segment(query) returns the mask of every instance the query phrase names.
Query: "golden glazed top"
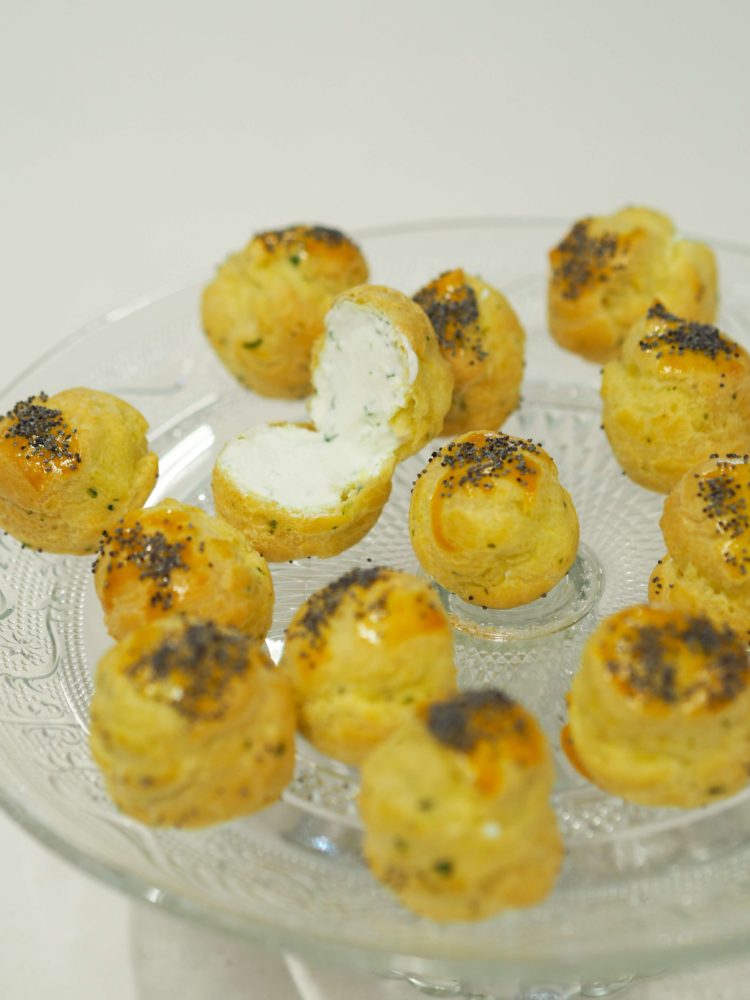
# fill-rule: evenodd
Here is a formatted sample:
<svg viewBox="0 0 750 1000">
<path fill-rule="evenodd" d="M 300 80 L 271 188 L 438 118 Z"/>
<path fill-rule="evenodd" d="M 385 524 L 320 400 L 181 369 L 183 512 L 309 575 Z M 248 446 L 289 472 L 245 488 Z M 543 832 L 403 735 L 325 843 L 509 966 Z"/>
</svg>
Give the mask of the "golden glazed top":
<svg viewBox="0 0 750 1000">
<path fill-rule="evenodd" d="M 716 371 L 720 373 L 733 374 L 746 367 L 746 355 L 743 349 L 714 326 L 684 319 L 669 312 L 664 306 L 657 302 L 648 311 L 644 327 L 637 342 L 638 350 L 659 362 L 658 368 L 664 372 L 676 372 L 698 368 Z"/>
<path fill-rule="evenodd" d="M 750 456 L 729 453 L 724 455 L 714 454 L 683 477 L 666 502 L 662 524 L 669 551 L 677 546 L 681 561 L 691 561 L 714 570 L 721 579 L 743 587 L 750 584 Z"/>
<path fill-rule="evenodd" d="M 462 436 L 432 454 L 426 468 L 419 473 L 418 479 L 436 462 L 447 471 L 440 478 L 438 490 L 445 499 L 464 487 L 476 487 L 482 490 L 492 490 L 497 479 L 511 479 L 533 492 L 541 461 L 549 458 L 540 446 L 530 440 L 518 438 L 499 432 L 476 431 Z"/>
<path fill-rule="evenodd" d="M 750 497 L 750 466 L 747 456 L 728 455 L 724 460 L 717 460 L 714 468 L 695 474 L 694 487 L 697 498 L 707 519 L 711 521 L 716 535 L 723 540 L 722 553 L 724 562 L 735 569 L 738 575 L 746 576 L 750 568 L 750 509 L 747 502 Z"/>
<path fill-rule="evenodd" d="M 77 469 L 82 462 L 76 428 L 71 428 L 61 410 L 46 405 L 49 398 L 45 392 L 36 395 L 16 403 L 0 422 L 0 441 L 3 452 L 12 454 L 27 464 L 26 477 L 33 482 L 38 482 L 50 475 L 58 475 Z"/>
<path fill-rule="evenodd" d="M 545 452 L 532 441 L 513 437 L 499 432 L 478 432 L 465 434 L 432 454 L 427 466 L 418 474 L 417 479 L 439 466 L 437 480 L 431 488 L 430 514 L 433 536 L 436 544 L 447 551 L 455 550 L 456 546 L 443 528 L 444 507 L 455 497 L 471 497 L 471 502 L 492 502 L 492 492 L 498 481 L 505 481 L 516 486 L 524 498 L 524 503 L 531 502 L 536 490 L 542 463 L 551 461 Z"/>
<path fill-rule="evenodd" d="M 531 768 L 541 763 L 545 758 L 546 744 L 544 737 L 535 720 L 519 705 L 501 691 L 493 689 L 464 692 L 428 706 L 423 712 L 427 730 L 440 744 L 465 756 L 473 773 L 478 790 L 487 795 L 498 795 L 504 784 L 506 763 L 522 768 Z"/>
<path fill-rule="evenodd" d="M 141 515 L 122 519 L 111 532 L 105 531 L 99 549 L 99 555 L 94 568 L 102 561 L 106 575 L 104 586 L 109 604 L 114 602 L 119 592 L 137 579 L 150 582 L 152 587 L 151 605 L 167 610 L 173 606 L 177 590 L 183 591 L 186 584 L 173 576 L 177 570 L 190 570 L 189 552 L 192 548 L 194 527 L 185 510 L 167 507 L 143 511 Z M 204 543 L 198 541 L 198 546 L 201 551 Z"/>
<path fill-rule="evenodd" d="M 744 691 L 750 680 L 750 669 L 745 644 L 731 628 L 717 626 L 707 618 L 678 611 L 639 606 L 622 611 L 611 617 L 591 640 L 593 651 L 599 657 L 610 680 L 627 699 L 645 708 L 679 706 L 688 713 L 717 710 Z"/>
<path fill-rule="evenodd" d="M 286 258 L 294 267 L 304 265 L 309 256 L 323 258 L 327 257 L 345 260 L 362 257 L 360 251 L 354 242 L 339 230 L 318 225 L 294 225 L 282 229 L 265 231 L 255 235 L 250 245 L 265 255 L 275 259 Z M 366 271 L 362 271 L 361 280 L 366 279 Z"/>
<path fill-rule="evenodd" d="M 376 582 L 384 577 L 388 571 L 381 567 L 374 567 L 366 569 L 355 568 L 316 592 L 305 603 L 289 628 L 287 635 L 287 639 L 306 639 L 312 647 L 322 647 L 327 642 L 327 631 L 333 618 L 344 600 L 353 594 L 355 588 L 358 593 L 355 599 L 364 606 L 367 592 Z"/>
<path fill-rule="evenodd" d="M 554 281 L 559 285 L 561 297 L 572 301 L 577 299 L 585 292 L 608 280 L 626 266 L 631 242 L 629 235 L 609 230 L 595 231 L 594 218 L 588 217 L 577 222 L 557 247 L 551 251 L 550 256 Z"/>
<path fill-rule="evenodd" d="M 288 641 L 303 640 L 308 647 L 297 654 L 312 664 L 318 655 L 325 655 L 331 630 L 340 611 L 345 611 L 353 617 L 359 637 L 372 645 L 396 646 L 406 638 L 448 628 L 447 621 L 437 598 L 424 582 L 414 579 L 407 587 L 404 574 L 384 567 L 372 567 L 367 569 L 355 568 L 312 595 L 301 608 L 288 630 L 287 637 Z"/>
<path fill-rule="evenodd" d="M 122 670 L 145 697 L 168 705 L 191 721 L 214 720 L 223 717 L 228 706 L 229 689 L 234 679 L 245 674 L 251 666 L 251 639 L 232 629 L 221 628 L 210 622 L 195 621 L 180 629 L 173 630 L 157 644 L 123 666 Z"/>
<path fill-rule="evenodd" d="M 481 332 L 479 328 L 479 308 L 476 294 L 462 269 L 458 268 L 443 273 L 414 294 L 414 301 L 424 309 L 430 319 L 443 352 L 454 356 L 461 351 L 472 351 L 478 361 L 488 357 L 483 347 Z"/>
</svg>

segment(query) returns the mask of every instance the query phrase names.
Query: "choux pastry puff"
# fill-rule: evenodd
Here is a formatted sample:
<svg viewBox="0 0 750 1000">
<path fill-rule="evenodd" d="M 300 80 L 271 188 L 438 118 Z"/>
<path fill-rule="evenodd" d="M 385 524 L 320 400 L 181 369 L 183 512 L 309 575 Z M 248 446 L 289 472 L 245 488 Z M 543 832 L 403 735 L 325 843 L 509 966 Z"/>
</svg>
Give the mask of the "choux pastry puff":
<svg viewBox="0 0 750 1000">
<path fill-rule="evenodd" d="M 550 254 L 551 270 L 548 293 L 548 316 L 550 332 L 560 345 L 590 360 L 602 362 L 617 356 L 622 342 L 633 324 L 643 316 L 656 299 L 671 311 L 692 321 L 711 324 L 715 320 L 717 293 L 716 263 L 713 253 L 705 244 L 676 238 L 673 223 L 661 213 L 643 207 L 627 207 L 610 216 L 585 218 L 576 223 L 560 244 Z"/>
<path fill-rule="evenodd" d="M 560 867 L 564 851 L 549 798 L 555 772 L 547 742 L 533 716 L 498 690 L 469 691 L 430 706 L 402 726 L 364 761 L 359 807 L 365 830 L 364 855 L 373 875 L 391 889 L 404 905 L 418 914 L 440 921 L 481 920 L 505 908 L 528 906 L 540 901 L 550 892 Z"/>
<path fill-rule="evenodd" d="M 443 435 L 454 435 L 478 428 L 497 429 L 518 405 L 524 362 L 525 333 L 512 307 L 501 293 L 478 277 L 472 276 L 457 268 L 444 273 L 415 293 L 414 299 L 427 313 L 435 330 L 442 354 L 450 364 L 454 375 L 454 389 L 451 406 L 442 429 Z"/>
<path fill-rule="evenodd" d="M 606 363 L 602 374 L 603 426 L 616 457 L 629 477 L 646 488 L 665 493 L 692 467 L 715 452 L 743 453 L 750 451 L 750 354 L 716 328 L 680 318 L 657 304 L 635 325 L 624 341 L 621 358 Z"/>
<path fill-rule="evenodd" d="M 738 792 L 750 779 L 750 675 L 745 641 L 727 626 L 719 626 L 706 618 L 681 611 L 639 606 L 622 610 L 602 622 L 586 644 L 569 696 L 568 748 L 571 758 L 583 774 L 606 791 L 643 805 L 695 807 Z"/>
<path fill-rule="evenodd" d="M 219 625 L 233 627 L 258 640 L 264 639 L 271 624 L 274 595 L 271 575 L 265 560 L 250 546 L 241 533 L 221 519 L 210 515 L 198 508 L 166 498 L 154 507 L 131 512 L 104 535 L 95 565 L 94 580 L 110 635 L 119 640 L 137 626 L 173 611 L 204 617 Z"/>
<path fill-rule="evenodd" d="M 413 487 L 409 518 L 412 546 L 422 566 L 438 583 L 464 600 L 495 609 L 511 608 L 538 599 L 562 579 L 576 558 L 579 536 L 578 518 L 571 497 L 560 483 L 554 461 L 537 443 L 498 432 L 474 431 L 459 437 L 434 453 L 425 469 L 420 473 Z"/>
<path fill-rule="evenodd" d="M 705 613 L 718 622 L 727 623 L 746 640 L 750 640 L 750 463 L 747 455 L 714 455 L 689 471 L 681 478 L 666 499 L 661 524 L 668 552 L 655 568 L 649 584 L 649 600 L 652 605 L 677 608 L 695 614 Z"/>
<path fill-rule="evenodd" d="M 326 317 L 325 332 L 315 346 L 313 358 L 314 394 L 308 403 L 313 425 L 272 424 L 255 427 L 231 441 L 220 454 L 214 468 L 213 487 L 217 512 L 246 535 L 251 544 L 269 561 L 336 555 L 361 539 L 377 520 L 390 492 L 394 464 L 412 454 L 439 432 L 450 403 L 453 380 L 449 364 L 441 356 L 434 330 L 423 310 L 402 293 L 382 286 L 361 286 L 339 296 Z"/>
<path fill-rule="evenodd" d="M 231 256 L 221 265 L 215 278 L 204 291 L 202 303 L 203 325 L 209 341 L 230 372 L 248 387 L 266 396 L 294 398 L 306 396 L 310 391 L 310 365 L 312 344 L 323 331 L 324 317 L 336 295 L 367 280 L 368 268 L 362 253 L 352 240 L 337 230 L 320 226 L 295 225 L 281 230 L 264 232 L 254 236 L 244 250 Z"/>
<path fill-rule="evenodd" d="M 72 388 L 48 397 L 43 393 L 20 402 L 0 421 L 0 527 L 28 546 L 49 552 L 80 555 L 95 552 L 102 534 L 130 509 L 143 506 L 155 484 L 158 466 L 157 456 L 149 450 L 146 438 L 147 423 L 141 414 L 126 402 L 107 393 L 85 388 Z"/>
<path fill-rule="evenodd" d="M 280 667 L 291 679 L 302 734 L 322 753 L 356 766 L 419 707 L 453 693 L 457 687 L 451 627 L 437 595 L 426 581 L 407 573 L 375 567 L 353 570 L 312 595 L 297 612 L 288 629 Z"/>
<path fill-rule="evenodd" d="M 275 801 L 291 778 L 294 764 L 294 708 L 288 680 L 276 669 L 264 648 L 242 633 L 207 622 L 174 614 L 146 623 L 108 651 L 98 664 L 91 708 L 90 746 L 94 759 L 103 771 L 108 791 L 120 810 L 144 823 L 157 826 L 198 827 L 229 820 L 252 812 Z"/>
</svg>

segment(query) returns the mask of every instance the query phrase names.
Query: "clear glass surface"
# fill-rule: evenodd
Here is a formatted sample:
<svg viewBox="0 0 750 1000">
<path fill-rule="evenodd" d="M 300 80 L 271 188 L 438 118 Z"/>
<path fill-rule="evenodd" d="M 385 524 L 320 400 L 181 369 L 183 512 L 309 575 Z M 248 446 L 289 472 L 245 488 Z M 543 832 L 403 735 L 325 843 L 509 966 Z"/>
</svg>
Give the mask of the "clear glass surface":
<svg viewBox="0 0 750 1000">
<path fill-rule="evenodd" d="M 555 805 L 567 847 L 567 862 L 556 889 L 544 904 L 478 924 L 439 925 L 413 916 L 371 878 L 360 858 L 356 772 L 323 757 L 300 741 L 296 776 L 282 802 L 253 817 L 200 832 L 151 830 L 119 814 L 108 798 L 87 746 L 88 707 L 95 664 L 108 643 L 91 580 L 90 559 L 39 554 L 0 536 L 0 797 L 6 810 L 43 841 L 91 873 L 168 909 L 275 946 L 383 972 L 395 969 L 412 978 L 448 977 L 473 989 L 496 989 L 502 983 L 641 973 L 742 949 L 750 932 L 750 792 L 693 812 L 641 808 L 606 795 L 581 780 L 559 750 Z M 498 684 L 537 714 L 556 748 L 565 716 L 565 696 L 584 641 L 603 615 L 645 598 L 649 573 L 664 550 L 658 523 L 663 497 L 640 489 L 622 475 L 599 428 L 598 369 L 556 347 L 545 329 L 546 252 L 564 232 L 566 223 L 482 219 L 384 228 L 359 234 L 375 280 L 411 292 L 441 271 L 459 265 L 503 289 L 520 315 L 529 336 L 523 403 L 505 429 L 539 440 L 554 457 L 580 514 L 583 548 L 570 578 L 534 606 L 499 622 L 472 609 L 450 608 L 464 623 L 455 633 L 459 671 L 464 685 Z M 265 400 L 241 388 L 214 358 L 199 329 L 199 282 L 115 310 L 74 336 L 4 390 L 0 406 L 6 411 L 21 397 L 81 384 L 114 392 L 136 405 L 148 418 L 161 472 L 153 501 L 169 495 L 211 509 L 210 471 L 222 443 L 255 422 L 303 417 L 304 404 Z M 277 659 L 290 616 L 306 595 L 352 566 L 378 562 L 418 572 L 405 525 L 409 489 L 425 455 L 412 458 L 398 468 L 391 500 L 374 530 L 358 545 L 332 560 L 306 560 L 273 566 L 277 603 L 268 646 Z M 722 298 L 721 326 L 733 337 L 750 345 L 750 256 L 745 249 L 718 245 Z"/>
</svg>

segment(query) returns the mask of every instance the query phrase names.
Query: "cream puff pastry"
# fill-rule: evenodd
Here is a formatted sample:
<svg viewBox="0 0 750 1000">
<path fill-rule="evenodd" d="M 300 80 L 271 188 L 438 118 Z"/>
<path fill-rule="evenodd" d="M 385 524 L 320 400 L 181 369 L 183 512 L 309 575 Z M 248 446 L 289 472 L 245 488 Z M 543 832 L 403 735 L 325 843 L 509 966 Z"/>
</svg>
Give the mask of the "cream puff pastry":
<svg viewBox="0 0 750 1000">
<path fill-rule="evenodd" d="M 143 625 L 106 653 L 97 667 L 91 710 L 90 744 L 93 757 L 103 771 L 108 791 L 120 810 L 144 823 L 157 826 L 200 827 L 246 815 L 275 801 L 291 778 L 294 765 L 294 708 L 288 680 L 275 668 L 264 648 L 242 633 L 207 622 L 174 614 Z"/>
<path fill-rule="evenodd" d="M 661 524 L 668 553 L 659 563 L 652 574 L 649 587 L 649 600 L 653 605 L 678 608 L 694 614 L 706 613 L 714 620 L 727 623 L 743 637 L 750 639 L 750 461 L 747 455 L 714 455 L 685 474 L 666 498 Z"/>
<path fill-rule="evenodd" d="M 581 772 L 606 791 L 644 805 L 695 807 L 738 792 L 750 779 L 750 670 L 745 640 L 727 626 L 719 626 L 705 617 L 677 610 L 638 606 L 616 613 L 601 623 L 586 645 L 569 697 L 569 739 Z"/>
<path fill-rule="evenodd" d="M 644 487 L 667 493 L 691 467 L 715 452 L 750 452 L 750 356 L 747 351 L 716 328 L 676 316 L 658 304 L 650 309 L 645 319 L 635 325 L 624 341 L 621 358 L 606 363 L 602 374 L 603 426 L 616 457 L 629 477 Z"/>
<path fill-rule="evenodd" d="M 474 429 L 498 429 L 518 404 L 524 365 L 525 332 L 506 298 L 497 290 L 482 280 L 457 268 L 444 273 L 418 291 L 413 298 L 427 313 L 436 332 L 441 351 L 453 370 L 454 388 L 451 406 L 442 429 L 444 435 L 455 435 Z"/>
<path fill-rule="evenodd" d="M 473 432 L 463 435 L 435 452 L 413 486 L 409 517 L 411 542 L 422 567 L 442 586 L 467 601 L 496 609 L 516 607 L 540 597 L 563 578 L 576 558 L 579 536 L 578 518 L 571 497 L 559 482 L 555 461 L 536 443 L 497 432 Z"/>
<path fill-rule="evenodd" d="M 359 807 L 365 829 L 364 852 L 369 869 L 412 911 L 438 921 L 481 920 L 507 908 L 532 905 L 545 897 L 554 885 L 562 860 L 563 848 L 549 797 L 555 773 L 547 742 L 533 716 L 498 690 L 468 691 L 432 705 L 411 719 L 371 753 L 363 765 Z"/>
<path fill-rule="evenodd" d="M 661 213 L 643 207 L 627 207 L 610 216 L 585 218 L 576 223 L 560 244 L 550 254 L 551 271 L 548 294 L 548 315 L 550 331 L 560 345 L 598 363 L 616 357 L 627 332 L 657 299 L 671 311 L 692 321 L 711 324 L 715 319 L 717 295 L 716 263 L 713 253 L 705 244 L 676 238 L 673 223 Z"/>
<path fill-rule="evenodd" d="M 436 593 L 426 582 L 410 574 L 376 566 L 370 569 L 355 569 L 312 595 L 299 609 L 289 627 L 280 666 L 292 681 L 301 732 L 319 751 L 356 766 L 419 707 L 455 692 L 456 682 L 451 627 Z"/>
<path fill-rule="evenodd" d="M 55 553 L 85 554 L 95 552 L 102 534 L 129 510 L 142 506 L 156 483 L 158 459 L 149 449 L 146 438 L 147 423 L 141 414 L 126 402 L 107 393 L 85 388 L 73 388 L 48 397 L 43 393 L 19 402 L 0 421 L 0 527 L 28 546 Z"/>
<path fill-rule="evenodd" d="M 263 395 L 296 398 L 310 393 L 310 364 L 312 345 L 324 328 L 324 316 L 338 293 L 367 281 L 368 268 L 361 251 L 352 240 L 337 230 L 321 226 L 296 225 L 284 229 L 256 234 L 242 252 L 232 255 L 221 265 L 215 278 L 204 291 L 202 303 L 203 325 L 209 341 L 227 368 L 244 384 Z"/>
<path fill-rule="evenodd" d="M 258 640 L 264 639 L 271 624 L 274 597 L 272 579 L 266 562 L 248 543 L 242 534 L 220 518 L 209 515 L 196 507 L 167 498 L 154 507 L 131 512 L 103 536 L 94 573 L 95 588 L 103 609 L 108 632 L 118 640 L 138 626 L 173 611 L 199 616 L 218 625 L 233 627 Z"/>
</svg>

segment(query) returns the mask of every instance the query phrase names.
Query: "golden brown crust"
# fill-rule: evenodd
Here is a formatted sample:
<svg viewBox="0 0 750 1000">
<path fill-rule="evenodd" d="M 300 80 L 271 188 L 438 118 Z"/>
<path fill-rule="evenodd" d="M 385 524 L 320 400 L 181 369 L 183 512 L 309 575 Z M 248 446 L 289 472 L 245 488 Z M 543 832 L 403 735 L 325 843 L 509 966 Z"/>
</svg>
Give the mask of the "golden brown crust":
<svg viewBox="0 0 750 1000">
<path fill-rule="evenodd" d="M 642 318 L 656 299 L 672 311 L 691 320 L 711 323 L 715 318 L 717 291 L 716 267 L 713 253 L 703 244 L 675 239 L 672 222 L 662 214 L 646 208 L 628 207 L 610 216 L 585 218 L 576 223 L 560 244 L 550 252 L 551 272 L 548 293 L 548 315 L 550 331 L 561 346 L 594 361 L 603 362 L 617 356 L 622 343 L 633 323 Z"/>
<path fill-rule="evenodd" d="M 444 435 L 454 435 L 478 428 L 497 429 L 518 405 L 524 362 L 525 333 L 515 313 L 503 295 L 487 283 L 456 268 L 442 274 L 417 292 L 413 298 L 426 312 L 435 330 L 442 354 L 452 368 L 454 379 L 452 403 L 442 429 Z"/>
<path fill-rule="evenodd" d="M 603 426 L 615 454 L 628 476 L 647 488 L 667 493 L 687 471 L 714 452 L 750 452 L 750 354 L 715 327 L 682 319 L 658 304 L 650 309 L 645 319 L 635 325 L 624 342 L 621 357 L 605 365 L 602 378 Z"/>
<path fill-rule="evenodd" d="M 321 752 L 352 765 L 357 765 L 421 706 L 454 692 L 456 684 L 451 627 L 434 590 L 423 580 L 404 572 L 375 567 L 353 570 L 311 596 L 298 610 L 288 630 L 280 666 L 292 680 L 301 733 Z"/>
<path fill-rule="evenodd" d="M 572 499 L 559 482 L 555 463 L 538 444 L 496 432 L 477 431 L 462 435 L 435 453 L 414 484 L 410 509 L 410 529 L 413 548 L 423 568 L 443 586 L 468 601 L 494 608 L 514 607 L 542 596 L 564 576 L 576 558 L 579 534 L 578 521 Z"/>
<path fill-rule="evenodd" d="M 265 650 L 244 634 L 202 621 L 170 615 L 142 626 L 106 653 L 98 665 L 91 709 L 91 751 L 105 775 L 108 791 L 120 809 L 142 822 L 158 826 L 200 827 L 251 813 L 275 800 L 292 777 L 294 762 L 294 710 L 288 682 L 274 667 Z"/>
<path fill-rule="evenodd" d="M 686 473 L 678 482 L 665 501 L 661 525 L 669 554 L 652 573 L 649 594 L 652 603 L 697 612 L 703 609 L 718 621 L 725 621 L 742 634 L 750 637 L 750 461 L 746 455 L 729 454 L 713 456 Z"/>
<path fill-rule="evenodd" d="M 348 288 L 366 281 L 368 274 L 367 264 L 355 243 L 339 231 L 320 226 L 297 225 L 281 230 L 256 234 L 242 252 L 233 255 L 219 268 L 215 279 L 204 290 L 202 305 L 203 325 L 209 340 L 226 366 L 243 384 L 264 395 L 291 398 L 302 397 L 310 393 L 310 356 L 313 342 L 323 332 L 325 315 L 336 295 Z"/>
<path fill-rule="evenodd" d="M 750 642 L 750 593 L 746 591 L 726 591 L 717 587 L 691 563 L 677 565 L 670 555 L 665 555 L 657 564 L 650 577 L 648 596 L 650 604 L 655 607 L 678 609 L 693 615 L 709 615 L 713 621 L 727 624 L 736 632 Z"/>
<path fill-rule="evenodd" d="M 233 627 L 258 640 L 264 639 L 270 627 L 273 610 L 273 585 L 266 561 L 248 543 L 242 534 L 224 521 L 197 508 L 171 499 L 166 499 L 154 507 L 132 512 L 120 521 L 103 539 L 95 568 L 94 582 L 110 635 L 118 640 L 140 625 L 171 612 L 197 615 L 222 626 Z"/>
<path fill-rule="evenodd" d="M 362 285 L 339 295 L 334 305 L 348 301 L 385 317 L 405 338 L 418 358 L 418 372 L 408 391 L 406 403 L 389 422 L 398 442 L 394 460 L 399 462 L 415 453 L 440 432 L 447 412 L 450 406 L 453 387 L 453 377 L 450 365 L 443 358 L 433 327 L 424 310 L 404 294 L 387 286 L 373 285 Z M 319 341 L 313 352 L 313 367 L 323 342 Z"/>
<path fill-rule="evenodd" d="M 393 465 L 388 461 L 384 462 L 377 475 L 368 480 L 353 484 L 342 501 L 332 508 L 313 511 L 296 510 L 285 507 L 258 494 L 241 488 L 223 466 L 220 454 L 213 471 L 212 487 L 217 513 L 243 534 L 250 544 L 268 561 L 277 562 L 312 556 L 324 558 L 336 555 L 355 544 L 374 526 L 390 494 Z"/>
<path fill-rule="evenodd" d="M 720 590 L 750 591 L 750 461 L 747 455 L 714 455 L 691 470 L 680 480 L 665 501 L 661 525 L 667 547 L 674 559 L 681 564 L 692 563 Z"/>
<path fill-rule="evenodd" d="M 113 395 L 85 388 L 74 388 L 49 397 L 43 394 L 18 403 L 0 422 L 0 526 L 23 543 L 48 552 L 80 554 L 95 552 L 103 530 L 110 528 L 126 511 L 143 505 L 156 481 L 158 462 L 156 455 L 148 450 L 145 419 L 136 409 Z"/>
<path fill-rule="evenodd" d="M 733 793 L 748 782 L 750 761 L 750 667 L 744 642 L 730 628 L 716 625 L 706 618 L 675 610 L 638 606 L 612 615 L 601 624 L 586 645 L 570 694 L 570 739 L 586 774 L 605 790 L 643 804 L 693 807 Z"/>
<path fill-rule="evenodd" d="M 539 901 L 550 891 L 562 861 L 562 846 L 549 798 L 554 771 L 546 740 L 535 720 L 525 710 L 497 690 L 469 691 L 429 707 L 382 744 L 364 761 L 359 806 L 365 828 L 364 855 L 373 874 L 396 893 L 405 906 L 422 915 L 441 921 L 482 919 L 508 907 L 527 906 Z"/>
</svg>

